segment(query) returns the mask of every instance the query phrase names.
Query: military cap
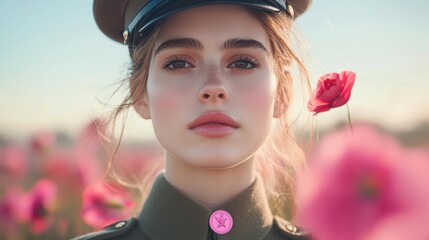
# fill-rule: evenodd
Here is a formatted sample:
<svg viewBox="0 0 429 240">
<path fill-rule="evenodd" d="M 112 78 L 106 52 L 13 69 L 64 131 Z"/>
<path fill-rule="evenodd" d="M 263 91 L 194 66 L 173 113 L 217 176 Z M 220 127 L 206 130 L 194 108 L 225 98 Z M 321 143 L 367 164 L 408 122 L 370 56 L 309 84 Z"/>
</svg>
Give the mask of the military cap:
<svg viewBox="0 0 429 240">
<path fill-rule="evenodd" d="M 131 48 L 138 46 L 141 39 L 156 22 L 175 13 L 194 7 L 212 4 L 237 4 L 267 11 L 282 12 L 286 12 L 290 17 L 295 18 L 305 12 L 313 0 L 94 0 L 93 6 L 94 16 L 97 24 L 101 31 L 110 38 L 118 42 L 124 42 Z"/>
</svg>

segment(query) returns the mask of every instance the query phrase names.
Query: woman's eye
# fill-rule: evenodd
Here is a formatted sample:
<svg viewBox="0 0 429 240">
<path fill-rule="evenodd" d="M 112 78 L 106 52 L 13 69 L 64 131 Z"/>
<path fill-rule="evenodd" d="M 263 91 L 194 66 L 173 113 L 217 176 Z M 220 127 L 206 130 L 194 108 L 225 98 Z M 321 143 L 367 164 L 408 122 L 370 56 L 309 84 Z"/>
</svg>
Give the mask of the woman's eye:
<svg viewBox="0 0 429 240">
<path fill-rule="evenodd" d="M 229 65 L 229 67 L 244 69 L 250 69 L 255 67 L 253 63 L 244 61 L 237 61 Z"/>
<path fill-rule="evenodd" d="M 192 65 L 187 62 L 183 60 L 174 60 L 169 62 L 163 67 L 166 69 L 172 70 L 177 69 L 188 68 L 193 67 Z"/>
<path fill-rule="evenodd" d="M 258 62 L 255 58 L 248 56 L 243 56 L 245 57 L 240 57 L 240 58 L 236 60 L 232 63 L 227 66 L 230 68 L 236 68 L 242 70 L 250 70 L 259 67 L 259 63 Z"/>
</svg>

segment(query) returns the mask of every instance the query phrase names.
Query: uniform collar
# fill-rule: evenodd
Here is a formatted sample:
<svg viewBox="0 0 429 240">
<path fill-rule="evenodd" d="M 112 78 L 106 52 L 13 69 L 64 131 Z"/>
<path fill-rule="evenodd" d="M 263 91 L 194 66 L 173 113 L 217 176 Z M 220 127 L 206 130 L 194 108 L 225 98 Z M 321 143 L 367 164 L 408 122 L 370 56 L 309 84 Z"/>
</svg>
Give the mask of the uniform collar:
<svg viewBox="0 0 429 240">
<path fill-rule="evenodd" d="M 272 226 L 273 218 L 267 200 L 263 184 L 259 176 L 255 180 L 252 185 L 221 207 L 214 209 L 207 208 L 189 198 L 167 182 L 163 173 L 157 176 L 144 206 L 138 218 L 139 226 L 147 236 L 151 239 L 169 240 L 173 239 L 204 240 L 208 238 L 208 234 L 210 230 L 209 223 L 210 214 L 217 210 L 224 210 L 230 213 L 234 222 L 232 229 L 227 233 L 223 235 L 216 234 L 218 240 L 235 239 L 263 239 L 269 232 Z"/>
</svg>

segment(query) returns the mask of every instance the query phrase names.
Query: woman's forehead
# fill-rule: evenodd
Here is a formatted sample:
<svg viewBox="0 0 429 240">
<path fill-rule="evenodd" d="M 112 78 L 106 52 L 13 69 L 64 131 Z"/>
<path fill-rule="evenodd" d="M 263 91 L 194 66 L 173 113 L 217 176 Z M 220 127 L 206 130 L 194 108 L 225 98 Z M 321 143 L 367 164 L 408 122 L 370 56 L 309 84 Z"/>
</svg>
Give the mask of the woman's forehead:
<svg viewBox="0 0 429 240">
<path fill-rule="evenodd" d="M 266 44 L 269 42 L 267 34 L 259 21 L 251 14 L 251 10 L 243 6 L 231 5 L 208 5 L 194 8 L 175 14 L 169 17 L 164 21 L 157 39 L 157 46 L 170 39 L 185 38 L 195 39 L 204 45 L 212 43 L 222 44 L 229 39 L 252 39 Z"/>
</svg>

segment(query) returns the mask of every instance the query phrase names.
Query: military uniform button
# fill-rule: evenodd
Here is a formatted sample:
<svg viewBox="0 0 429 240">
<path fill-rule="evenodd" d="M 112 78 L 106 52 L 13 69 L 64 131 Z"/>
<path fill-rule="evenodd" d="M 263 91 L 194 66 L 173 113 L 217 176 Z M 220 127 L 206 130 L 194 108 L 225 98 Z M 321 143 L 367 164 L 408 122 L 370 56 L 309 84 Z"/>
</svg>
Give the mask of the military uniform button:
<svg viewBox="0 0 429 240">
<path fill-rule="evenodd" d="M 209 221 L 209 224 L 211 228 L 215 233 L 220 234 L 224 234 L 228 233 L 231 229 L 233 225 L 233 221 L 232 217 L 227 211 L 221 210 L 217 210 L 211 214 Z"/>
<path fill-rule="evenodd" d="M 126 223 L 122 221 L 122 222 L 117 223 L 115 226 L 116 230 L 117 229 L 124 227 L 126 224 Z"/>
<path fill-rule="evenodd" d="M 293 233 L 297 231 L 297 229 L 294 225 L 290 224 L 287 224 L 286 227 L 289 231 Z"/>
</svg>

